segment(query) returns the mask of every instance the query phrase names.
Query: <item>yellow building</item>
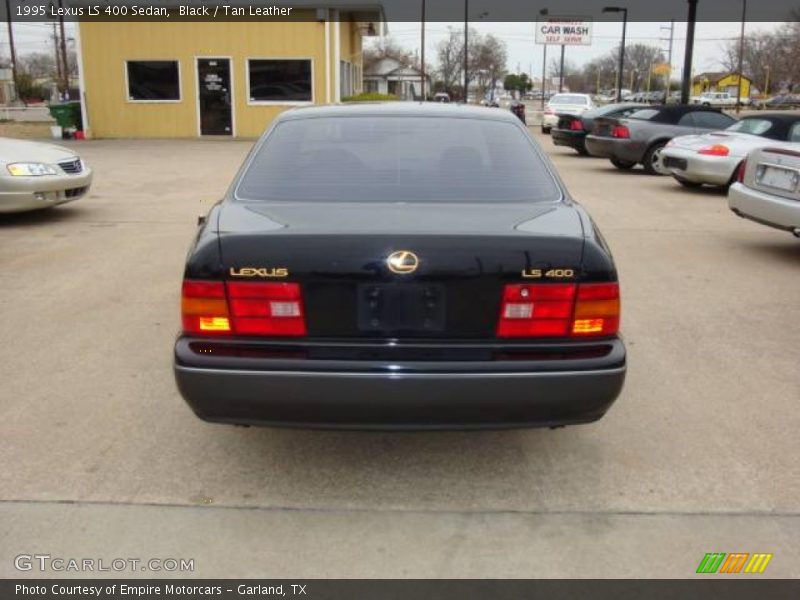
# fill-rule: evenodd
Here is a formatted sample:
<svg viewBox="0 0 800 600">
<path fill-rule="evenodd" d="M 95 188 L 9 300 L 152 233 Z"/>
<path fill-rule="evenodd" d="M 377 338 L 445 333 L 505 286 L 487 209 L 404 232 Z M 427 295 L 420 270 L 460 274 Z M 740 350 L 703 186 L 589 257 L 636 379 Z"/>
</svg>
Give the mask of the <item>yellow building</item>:
<svg viewBox="0 0 800 600">
<path fill-rule="evenodd" d="M 277 114 L 291 107 L 339 102 L 343 97 L 362 92 L 362 37 L 376 33 L 382 26 L 382 10 L 374 4 L 354 11 L 310 8 L 293 13 L 293 21 L 269 21 L 79 22 L 80 69 L 84 126 L 87 138 L 192 138 L 202 136 L 258 137 Z"/>
<path fill-rule="evenodd" d="M 738 73 L 713 72 L 705 72 L 694 77 L 692 95 L 698 96 L 706 92 L 726 92 L 736 95 L 739 82 L 739 77 Z M 741 96 L 747 98 L 751 96 L 751 91 L 752 81 L 746 76 L 742 76 L 742 85 Z"/>
</svg>

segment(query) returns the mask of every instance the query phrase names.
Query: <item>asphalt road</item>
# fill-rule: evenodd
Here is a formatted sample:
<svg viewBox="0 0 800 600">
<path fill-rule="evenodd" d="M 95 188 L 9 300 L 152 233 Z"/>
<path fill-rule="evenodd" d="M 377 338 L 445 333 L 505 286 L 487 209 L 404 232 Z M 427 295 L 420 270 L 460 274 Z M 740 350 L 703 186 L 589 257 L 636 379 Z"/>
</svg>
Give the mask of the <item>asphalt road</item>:
<svg viewBox="0 0 800 600">
<path fill-rule="evenodd" d="M 183 262 L 201 204 L 219 198 L 251 144 L 244 142 L 178 141 L 104 141 L 80 143 L 79 149 L 98 173 L 92 195 L 76 204 L 39 214 L 0 217 L 0 313 L 2 320 L 0 407 L 0 577 L 41 574 L 16 572 L 12 559 L 19 554 L 43 553 L 66 558 L 194 558 L 196 576 L 334 577 L 690 577 L 706 552 L 774 552 L 764 576 L 800 577 L 800 411 L 800 240 L 732 216 L 720 192 L 684 190 L 669 179 L 616 171 L 608 163 L 553 148 L 544 140 L 571 192 L 589 208 L 614 250 L 621 276 L 624 332 L 629 350 L 629 376 L 623 394 L 607 416 L 597 424 L 563 429 L 468 433 L 352 433 L 239 428 L 206 424 L 195 418 L 175 390 L 170 367 Z"/>
</svg>

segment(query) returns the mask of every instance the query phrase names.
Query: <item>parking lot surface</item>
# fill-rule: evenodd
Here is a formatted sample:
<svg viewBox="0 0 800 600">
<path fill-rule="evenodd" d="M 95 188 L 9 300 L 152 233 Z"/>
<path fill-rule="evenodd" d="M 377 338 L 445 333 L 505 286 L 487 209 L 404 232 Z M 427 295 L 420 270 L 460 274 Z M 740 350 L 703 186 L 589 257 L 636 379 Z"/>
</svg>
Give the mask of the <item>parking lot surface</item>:
<svg viewBox="0 0 800 600">
<path fill-rule="evenodd" d="M 96 172 L 91 196 L 53 211 L 0 217 L 0 307 L 3 325 L 0 445 L 0 577 L 42 575 L 15 571 L 13 557 L 24 552 L 66 557 L 194 557 L 195 576 L 378 577 L 689 577 L 706 552 L 774 552 L 765 576 L 800 577 L 800 465 L 798 461 L 800 418 L 800 240 L 735 217 L 727 208 L 725 196 L 714 190 L 686 191 L 670 179 L 614 170 L 605 160 L 580 157 L 538 135 L 574 196 L 586 205 L 610 243 L 619 267 L 623 299 L 623 331 L 629 351 L 628 379 L 623 394 L 605 418 L 596 424 L 555 430 L 427 433 L 361 433 L 239 428 L 204 423 L 195 418 L 174 388 L 171 366 L 183 263 L 200 212 L 221 196 L 251 144 L 247 142 L 185 141 L 94 141 L 76 146 Z"/>
</svg>

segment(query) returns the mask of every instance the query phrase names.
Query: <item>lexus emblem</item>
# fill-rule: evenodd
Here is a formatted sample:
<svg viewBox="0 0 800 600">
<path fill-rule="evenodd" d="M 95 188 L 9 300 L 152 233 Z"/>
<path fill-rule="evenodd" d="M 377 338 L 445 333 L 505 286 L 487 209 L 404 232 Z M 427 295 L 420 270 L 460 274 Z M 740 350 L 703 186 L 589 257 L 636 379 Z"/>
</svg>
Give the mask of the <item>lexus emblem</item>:
<svg viewBox="0 0 800 600">
<path fill-rule="evenodd" d="M 387 265 L 389 270 L 397 274 L 409 274 L 415 272 L 419 265 L 419 258 L 413 252 L 405 250 L 400 250 L 389 255 L 387 259 Z"/>
</svg>

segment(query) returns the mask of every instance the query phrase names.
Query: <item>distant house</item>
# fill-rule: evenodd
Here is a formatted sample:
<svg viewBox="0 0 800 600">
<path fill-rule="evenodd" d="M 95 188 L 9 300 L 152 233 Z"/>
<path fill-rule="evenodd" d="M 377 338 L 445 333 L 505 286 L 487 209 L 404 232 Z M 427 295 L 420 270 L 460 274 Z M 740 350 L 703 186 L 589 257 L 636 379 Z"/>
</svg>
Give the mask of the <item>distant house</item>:
<svg viewBox="0 0 800 600">
<path fill-rule="evenodd" d="M 739 83 L 739 77 L 738 73 L 721 72 L 705 72 L 699 74 L 694 77 L 692 95 L 698 96 L 706 92 L 728 92 L 736 96 Z M 752 80 L 746 76 L 742 76 L 742 88 L 741 93 L 742 97 L 751 97 Z"/>
<path fill-rule="evenodd" d="M 364 91 L 394 95 L 404 100 L 412 100 L 419 97 L 421 93 L 421 79 L 422 75 L 420 70 L 411 66 L 405 66 L 398 60 L 388 57 L 384 57 L 365 67 L 363 73 Z M 426 88 L 428 93 L 431 89 L 431 78 L 426 74 Z"/>
</svg>

